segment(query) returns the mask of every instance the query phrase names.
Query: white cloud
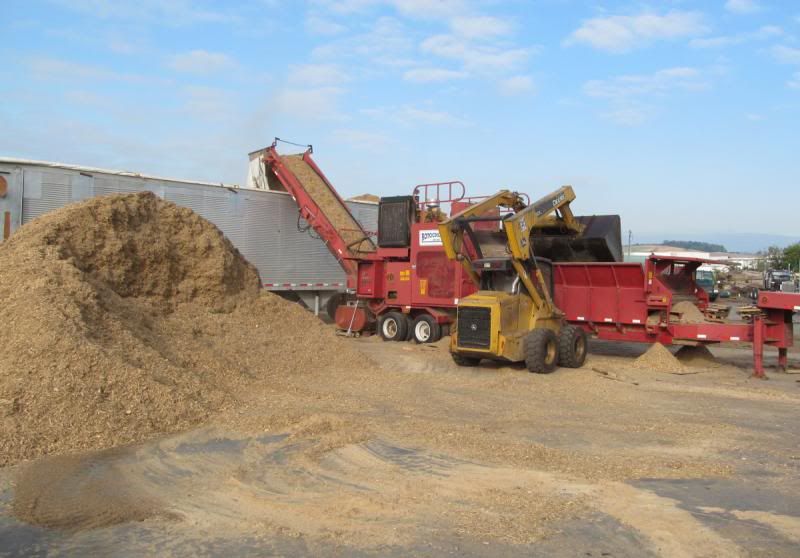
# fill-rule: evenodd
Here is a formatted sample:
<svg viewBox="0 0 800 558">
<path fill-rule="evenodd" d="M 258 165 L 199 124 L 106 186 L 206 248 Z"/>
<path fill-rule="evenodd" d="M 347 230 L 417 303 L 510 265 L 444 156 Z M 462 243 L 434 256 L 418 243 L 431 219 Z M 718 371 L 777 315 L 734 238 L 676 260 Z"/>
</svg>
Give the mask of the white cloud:
<svg viewBox="0 0 800 558">
<path fill-rule="evenodd" d="M 379 3 L 378 0 L 313 0 L 313 3 L 330 11 L 342 14 L 348 14 L 360 12 L 375 6 Z"/>
<path fill-rule="evenodd" d="M 454 34 L 471 39 L 478 38 L 489 38 L 504 35 L 510 33 L 512 28 L 510 24 L 505 20 L 490 16 L 459 16 L 453 18 L 450 22 L 450 26 Z"/>
<path fill-rule="evenodd" d="M 527 75 L 517 75 L 501 80 L 498 84 L 498 88 L 501 94 L 508 96 L 519 95 L 532 92 L 535 90 L 534 83 L 532 77 Z"/>
<path fill-rule="evenodd" d="M 168 61 L 168 66 L 174 70 L 180 72 L 199 74 L 208 74 L 213 73 L 231 68 L 235 66 L 234 62 L 231 58 L 224 54 L 198 49 L 172 56 Z"/>
<path fill-rule="evenodd" d="M 407 106 L 402 109 L 400 117 L 410 120 L 430 124 L 437 124 L 463 126 L 467 124 L 466 121 L 451 114 L 445 111 L 441 111 L 425 109 L 412 106 Z"/>
<path fill-rule="evenodd" d="M 338 102 L 344 90 L 337 87 L 320 87 L 307 89 L 293 88 L 288 88 L 278 92 L 270 105 L 276 111 L 284 115 L 302 120 L 342 120 L 346 119 L 340 112 L 338 108 Z"/>
<path fill-rule="evenodd" d="M 319 35 L 326 35 L 328 36 L 341 34 L 347 30 L 345 26 L 331 20 L 316 16 L 308 16 L 305 21 L 305 28 L 310 34 Z"/>
<path fill-rule="evenodd" d="M 771 53 L 777 61 L 787 64 L 800 64 L 800 48 L 789 47 L 784 45 L 776 45 L 771 49 Z"/>
<path fill-rule="evenodd" d="M 756 0 L 728 0 L 725 4 L 725 9 L 733 13 L 740 14 L 744 14 L 753 13 L 761 10 L 761 7 Z"/>
<path fill-rule="evenodd" d="M 338 141 L 360 149 L 375 151 L 380 151 L 392 143 L 388 135 L 355 129 L 337 129 L 332 134 L 333 138 Z"/>
<path fill-rule="evenodd" d="M 100 108 L 106 109 L 114 107 L 114 101 L 111 97 L 103 96 L 91 91 L 83 90 L 70 90 L 65 92 L 64 95 L 65 100 L 72 103 L 91 107 L 95 109 Z"/>
<path fill-rule="evenodd" d="M 412 55 L 414 47 L 414 43 L 407 28 L 399 20 L 389 17 L 380 17 L 368 32 L 341 38 L 317 47 L 312 50 L 312 57 L 317 58 L 341 60 L 345 58 L 354 58 L 358 63 L 371 62 L 382 65 L 393 66 L 400 66 L 413 65 Z"/>
<path fill-rule="evenodd" d="M 459 71 L 440 68 L 417 68 L 406 71 L 403 75 L 403 79 L 411 82 L 424 83 L 443 82 L 460 79 L 468 77 L 467 73 L 463 71 Z"/>
<path fill-rule="evenodd" d="M 168 26 L 180 26 L 198 24 L 219 24 L 242 23 L 244 18 L 228 9 L 221 11 L 209 10 L 193 0 L 138 0 L 134 2 L 121 2 L 117 0 L 56 0 L 57 3 L 69 9 L 102 19 L 141 20 Z"/>
<path fill-rule="evenodd" d="M 390 4 L 401 13 L 405 15 L 422 19 L 441 18 L 449 18 L 463 13 L 469 9 L 464 0 L 388 0 L 386 3 Z"/>
<path fill-rule="evenodd" d="M 650 108 L 638 105 L 633 105 L 602 113 L 601 117 L 622 126 L 633 127 L 641 125 L 650 119 L 654 111 Z"/>
<path fill-rule="evenodd" d="M 583 21 L 581 27 L 574 31 L 563 43 L 567 46 L 578 43 L 585 43 L 596 49 L 617 53 L 625 52 L 657 40 L 666 40 L 705 34 L 709 29 L 704 25 L 702 15 L 697 12 L 688 12 L 672 11 L 662 15 L 646 13 L 634 16 L 617 16 L 599 17 Z"/>
<path fill-rule="evenodd" d="M 27 61 L 30 70 L 35 79 L 48 80 L 75 81 L 85 80 L 106 81 L 118 81 L 132 83 L 144 83 L 150 81 L 156 81 L 140 75 L 118 72 L 101 67 L 54 58 L 42 57 L 35 57 Z"/>
<path fill-rule="evenodd" d="M 332 64 L 306 64 L 291 67 L 288 79 L 290 83 L 295 84 L 315 86 L 332 85 L 340 84 L 349 81 L 349 77 L 339 66 Z"/>
<path fill-rule="evenodd" d="M 436 35 L 424 40 L 421 46 L 421 51 L 444 58 L 460 61 L 466 70 L 490 72 L 513 70 L 529 58 L 532 49 L 522 48 L 501 48 L 493 45 L 475 44 L 463 39 L 450 35 Z"/>
<path fill-rule="evenodd" d="M 776 60 L 781 63 L 797 65 L 800 64 L 800 48 L 789 47 L 784 45 L 776 45 L 771 48 L 771 53 Z M 794 89 L 800 89 L 800 72 L 796 72 L 792 78 L 787 83 L 787 87 Z"/>
<path fill-rule="evenodd" d="M 378 119 L 388 120 L 405 125 L 421 123 L 422 124 L 447 126 L 456 127 L 463 127 L 471 125 L 467 120 L 458 117 L 446 111 L 436 110 L 429 107 L 420 107 L 412 105 L 382 107 L 370 109 L 364 109 L 360 112 L 367 116 Z"/>
<path fill-rule="evenodd" d="M 695 48 L 718 48 L 746 43 L 751 41 L 764 40 L 784 35 L 782 28 L 769 25 L 771 26 L 763 26 L 756 31 L 736 34 L 734 35 L 692 39 L 689 44 Z"/>
<path fill-rule="evenodd" d="M 116 54 L 127 55 L 135 54 L 141 51 L 142 47 L 132 42 L 117 38 L 114 38 L 109 41 L 108 46 L 109 49 Z"/>
<path fill-rule="evenodd" d="M 632 97 L 663 93 L 669 90 L 676 89 L 694 91 L 708 89 L 708 84 L 702 79 L 702 75 L 697 69 L 688 67 L 675 67 L 658 71 L 652 74 L 640 75 L 629 75 L 621 76 L 607 80 L 591 80 L 585 83 L 583 87 L 584 91 L 588 96 L 593 97 L 618 100 Z"/>
<path fill-rule="evenodd" d="M 620 76 L 606 80 L 590 80 L 584 84 L 583 91 L 587 96 L 607 100 L 613 109 L 602 114 L 603 117 L 621 125 L 632 126 L 639 125 L 648 120 L 656 111 L 652 104 L 655 99 L 662 98 L 671 91 L 699 91 L 707 89 L 709 84 L 698 69 L 687 67 L 676 67 L 664 69 L 650 74 Z"/>
<path fill-rule="evenodd" d="M 759 122 L 765 120 L 765 116 L 761 114 L 755 113 L 747 113 L 746 115 L 745 113 L 745 117 L 748 121 L 755 122 Z"/>
<path fill-rule="evenodd" d="M 507 19 L 474 13 L 469 3 L 458 0 L 312 0 L 316 6 L 337 14 L 346 14 L 371 10 L 381 6 L 393 7 L 399 14 L 395 17 L 384 15 L 379 17 L 368 32 L 344 37 L 314 48 L 311 55 L 315 58 L 332 59 L 355 58 L 360 65 L 367 63 L 407 68 L 406 79 L 414 81 L 441 81 L 460 78 L 474 72 L 502 73 L 515 69 L 531 55 L 535 48 L 515 48 L 502 38 L 513 31 L 512 23 Z M 419 27 L 406 19 L 437 19 L 449 28 L 449 32 L 430 36 L 419 44 L 415 38 L 420 32 Z M 419 61 L 419 50 L 424 54 L 459 62 L 459 67 L 446 72 L 429 72 L 426 67 L 434 65 L 429 61 Z"/>
<path fill-rule="evenodd" d="M 196 118 L 207 120 L 225 121 L 233 113 L 233 109 L 235 102 L 229 92 L 219 88 L 203 86 L 188 86 L 182 89 L 185 97 L 185 109 Z"/>
<path fill-rule="evenodd" d="M 466 0 L 314 0 L 314 4 L 338 14 L 350 14 L 363 12 L 383 6 L 391 7 L 404 16 L 419 19 L 447 19 L 464 13 L 469 10 Z"/>
</svg>

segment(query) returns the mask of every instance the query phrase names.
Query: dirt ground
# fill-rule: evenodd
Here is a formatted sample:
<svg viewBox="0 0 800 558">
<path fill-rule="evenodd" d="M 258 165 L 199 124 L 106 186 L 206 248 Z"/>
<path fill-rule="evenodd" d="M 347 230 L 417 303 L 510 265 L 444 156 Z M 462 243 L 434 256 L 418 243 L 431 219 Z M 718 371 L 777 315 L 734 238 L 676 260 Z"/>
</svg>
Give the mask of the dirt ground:
<svg viewBox="0 0 800 558">
<path fill-rule="evenodd" d="M 687 358 L 679 374 L 633 366 L 646 347 L 595 342 L 587 364 L 579 370 L 561 369 L 549 375 L 533 375 L 518 366 L 483 365 L 479 368 L 458 368 L 450 361 L 445 342 L 424 346 L 365 338 L 346 341 L 365 356 L 364 365 L 345 371 L 322 366 L 249 384 L 235 407 L 225 409 L 201 427 L 141 443 L 100 451 L 41 458 L 0 470 L 0 556 L 33 555 L 442 556 L 797 556 L 800 543 L 800 444 L 800 374 L 771 372 L 768 382 L 749 378 L 749 353 L 741 348 L 715 347 L 715 360 Z M 800 353 L 790 353 L 791 372 L 799 372 Z"/>
</svg>

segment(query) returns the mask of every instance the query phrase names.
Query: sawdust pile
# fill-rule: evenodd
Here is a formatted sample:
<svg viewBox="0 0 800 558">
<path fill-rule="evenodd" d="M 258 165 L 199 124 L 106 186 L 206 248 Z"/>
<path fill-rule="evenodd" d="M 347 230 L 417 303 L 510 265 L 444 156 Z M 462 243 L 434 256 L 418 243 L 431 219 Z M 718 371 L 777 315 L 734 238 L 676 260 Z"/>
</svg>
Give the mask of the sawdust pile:
<svg viewBox="0 0 800 558">
<path fill-rule="evenodd" d="M 706 321 L 704 315 L 695 304 L 689 301 L 681 301 L 671 307 L 671 314 L 677 314 L 679 317 L 679 323 L 686 324 L 700 324 Z"/>
<path fill-rule="evenodd" d="M 146 193 L 96 198 L 62 208 L 24 226 L 0 249 L 0 321 L 5 327 L 0 352 L 0 466 L 46 454 L 110 447 L 189 427 L 232 405 L 251 383 L 275 376 L 339 366 L 351 366 L 359 359 L 312 315 L 274 295 L 259 292 L 259 276 L 215 226 L 190 211 Z"/>
<path fill-rule="evenodd" d="M 303 160 L 302 155 L 289 155 L 281 157 L 283 161 L 301 182 L 325 215 L 348 243 L 359 241 L 364 237 L 361 227 L 328 187 L 320 176 L 314 171 L 310 165 Z M 362 251 L 374 251 L 375 247 L 370 240 L 366 240 L 355 247 Z"/>
<path fill-rule="evenodd" d="M 635 368 L 654 370 L 658 372 L 682 372 L 684 368 L 680 361 L 661 343 L 654 343 L 645 353 L 640 356 L 632 363 Z"/>
<path fill-rule="evenodd" d="M 707 347 L 702 344 L 697 346 L 683 346 L 675 354 L 676 358 L 685 366 L 701 368 L 711 368 L 718 367 L 722 365 L 715 357 Z"/>
</svg>

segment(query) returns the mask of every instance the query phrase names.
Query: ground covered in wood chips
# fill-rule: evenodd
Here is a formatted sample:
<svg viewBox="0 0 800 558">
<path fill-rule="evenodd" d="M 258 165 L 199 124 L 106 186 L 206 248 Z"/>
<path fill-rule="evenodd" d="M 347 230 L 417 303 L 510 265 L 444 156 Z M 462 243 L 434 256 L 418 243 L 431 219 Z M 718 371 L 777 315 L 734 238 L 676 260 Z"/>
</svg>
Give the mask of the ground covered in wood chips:
<svg viewBox="0 0 800 558">
<path fill-rule="evenodd" d="M 103 451 L 50 457 L 0 470 L 0 535 L 21 550 L 44 547 L 67 553 L 153 554 L 183 556 L 212 553 L 300 556 L 521 556 L 793 556 L 800 536 L 799 425 L 795 415 L 800 396 L 796 375 L 772 372 L 769 382 L 749 379 L 749 354 L 739 349 L 691 350 L 681 374 L 634 366 L 646 347 L 594 342 L 586 367 L 543 375 L 530 374 L 521 367 L 485 363 L 475 370 L 454 366 L 443 342 L 425 346 L 368 339 L 342 341 L 363 355 L 362 365 L 345 368 L 326 366 L 270 376 L 269 381 L 248 383 L 238 402 L 211 417 L 204 426 L 143 443 Z M 799 355 L 791 354 L 790 363 L 797 370 Z"/>
<path fill-rule="evenodd" d="M 121 197 L 65 219 L 57 236 L 21 236 L 0 250 L 0 259 L 16 254 L 21 259 L 0 283 L 18 282 L 2 294 L 19 312 L 3 314 L 35 341 L 27 344 L 12 335 L 18 357 L 3 351 L 3 435 L 10 435 L 8 466 L 0 470 L 0 556 L 39 554 L 139 556 L 570 556 L 796 556 L 800 537 L 799 353 L 790 353 L 790 374 L 769 370 L 770 381 L 750 379 L 751 354 L 739 348 L 665 347 L 594 341 L 585 367 L 532 375 L 521 366 L 484 362 L 478 368 L 460 368 L 452 362 L 445 339 L 434 345 L 383 342 L 379 338 L 343 339 L 296 305 L 252 290 L 252 271 L 212 229 L 156 199 Z M 148 235 L 154 239 L 172 218 L 186 219 L 196 227 L 193 236 L 168 235 L 152 257 L 136 256 L 149 248 L 123 233 L 132 221 L 151 221 Z M 92 262 L 113 260 L 124 269 L 128 258 L 147 263 L 129 268 L 173 275 L 170 281 L 130 279 L 138 288 L 119 294 L 114 277 Z M 87 242 L 117 249 L 78 249 L 66 221 L 80 219 L 116 230 Z M 188 254 L 166 270 L 158 264 L 168 254 Z"/>
</svg>

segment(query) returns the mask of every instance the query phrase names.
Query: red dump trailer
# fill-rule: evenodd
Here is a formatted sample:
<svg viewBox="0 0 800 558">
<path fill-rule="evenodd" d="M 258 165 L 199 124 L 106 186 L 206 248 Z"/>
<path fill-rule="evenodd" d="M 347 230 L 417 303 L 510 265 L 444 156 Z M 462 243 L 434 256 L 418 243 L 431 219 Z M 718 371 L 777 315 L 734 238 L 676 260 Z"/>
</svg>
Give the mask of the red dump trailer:
<svg viewBox="0 0 800 558">
<path fill-rule="evenodd" d="M 411 195 L 382 198 L 379 204 L 379 227 L 376 240 L 357 223 L 334 188 L 313 159 L 311 148 L 300 154 L 280 155 L 274 143 L 263 155 L 270 188 L 288 191 L 296 202 L 300 216 L 325 243 L 345 271 L 347 278 L 348 296 L 337 299 L 327 308 L 340 329 L 356 334 L 371 329 L 377 320 L 378 333 L 386 340 L 402 340 L 412 338 L 420 342 L 435 342 L 444 334 L 454 318 L 457 301 L 477 290 L 459 262 L 447 260 L 437 226 L 442 204 L 450 205 L 452 210 L 459 210 L 469 203 L 463 183 L 457 181 L 417 186 Z"/>
<path fill-rule="evenodd" d="M 763 351 L 764 345 L 778 348 L 779 367 L 786 369 L 787 351 L 793 342 L 793 313 L 800 310 L 800 294 L 760 291 L 756 303 L 758 310 L 749 321 L 732 321 L 680 320 L 672 312 L 674 306 L 683 301 L 692 302 L 703 312 L 709 305 L 708 294 L 695 283 L 695 271 L 708 260 L 695 258 L 650 256 L 643 265 L 636 263 L 558 263 L 552 265 L 552 282 L 555 305 L 563 312 L 567 321 L 582 328 L 588 333 L 607 340 L 670 344 L 705 344 L 725 342 L 744 342 L 753 344 L 755 376 L 764 377 Z"/>
</svg>

